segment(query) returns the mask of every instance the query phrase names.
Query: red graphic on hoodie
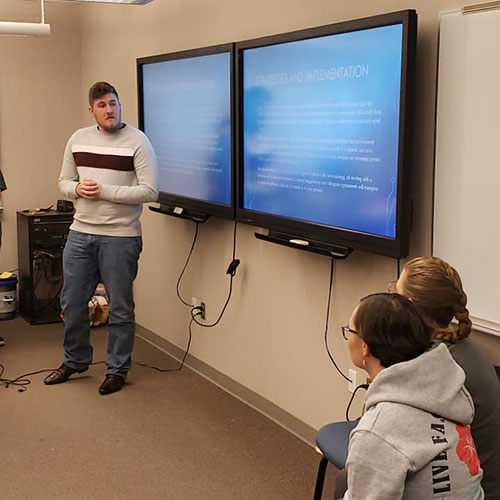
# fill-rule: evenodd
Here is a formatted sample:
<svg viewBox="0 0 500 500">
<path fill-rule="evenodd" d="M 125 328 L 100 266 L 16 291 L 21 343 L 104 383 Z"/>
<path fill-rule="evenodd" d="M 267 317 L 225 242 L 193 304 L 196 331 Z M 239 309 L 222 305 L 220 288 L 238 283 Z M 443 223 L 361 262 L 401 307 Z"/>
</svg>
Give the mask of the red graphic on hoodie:
<svg viewBox="0 0 500 500">
<path fill-rule="evenodd" d="M 480 466 L 480 461 L 478 457 L 476 447 L 469 428 L 468 426 L 463 426 L 457 425 L 456 430 L 459 436 L 459 441 L 456 448 L 456 452 L 459 459 L 467 465 L 471 476 L 478 474 Z"/>
</svg>

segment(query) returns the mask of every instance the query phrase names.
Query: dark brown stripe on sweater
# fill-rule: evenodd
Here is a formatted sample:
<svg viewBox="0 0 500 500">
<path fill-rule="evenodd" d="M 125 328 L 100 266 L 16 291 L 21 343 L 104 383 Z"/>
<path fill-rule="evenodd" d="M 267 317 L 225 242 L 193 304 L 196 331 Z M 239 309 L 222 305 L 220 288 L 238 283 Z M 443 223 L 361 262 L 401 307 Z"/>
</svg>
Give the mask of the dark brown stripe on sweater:
<svg viewBox="0 0 500 500">
<path fill-rule="evenodd" d="M 89 167 L 123 171 L 133 171 L 134 169 L 133 156 L 124 156 L 104 154 L 100 154 L 85 152 L 74 152 L 73 155 L 77 167 Z"/>
</svg>

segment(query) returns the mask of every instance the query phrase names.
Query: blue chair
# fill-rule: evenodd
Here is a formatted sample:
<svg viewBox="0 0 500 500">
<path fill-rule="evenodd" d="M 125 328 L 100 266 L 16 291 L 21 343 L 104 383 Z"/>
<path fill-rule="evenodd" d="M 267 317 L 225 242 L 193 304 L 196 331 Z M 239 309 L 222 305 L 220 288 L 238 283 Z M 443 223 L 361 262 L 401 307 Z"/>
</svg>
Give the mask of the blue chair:
<svg viewBox="0 0 500 500">
<path fill-rule="evenodd" d="M 316 433 L 316 445 L 323 455 L 320 461 L 317 477 L 314 495 L 314 500 L 321 500 L 323 491 L 324 483 L 328 462 L 332 463 L 337 469 L 343 469 L 347 458 L 349 438 L 350 433 L 357 425 L 360 420 L 350 421 L 335 422 L 324 426 Z"/>
</svg>

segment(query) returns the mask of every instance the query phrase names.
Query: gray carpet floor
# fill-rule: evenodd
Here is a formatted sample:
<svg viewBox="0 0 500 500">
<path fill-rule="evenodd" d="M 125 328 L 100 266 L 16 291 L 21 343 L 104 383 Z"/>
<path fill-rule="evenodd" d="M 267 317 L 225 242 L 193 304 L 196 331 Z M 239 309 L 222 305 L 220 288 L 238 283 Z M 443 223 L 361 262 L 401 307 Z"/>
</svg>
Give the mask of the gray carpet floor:
<svg viewBox="0 0 500 500">
<path fill-rule="evenodd" d="M 98 395 L 98 387 L 105 376 L 105 364 L 96 364 L 83 374 L 73 376 L 67 383 L 49 387 L 42 384 L 46 373 L 29 377 L 32 382 L 23 393 L 16 386 L 0 387 L 0 500 L 140 499 L 269 500 L 312 499 L 319 456 L 313 449 L 267 418 L 187 368 L 177 372 L 163 373 L 135 364 L 122 391 L 108 396 Z M 2 378 L 12 379 L 24 373 L 58 367 L 62 358 L 63 328 L 61 324 L 30 326 L 21 317 L 0 323 L 0 335 L 6 339 L 6 345 L 0 348 L 0 362 L 5 368 Z M 136 339 L 133 360 L 164 368 L 177 366 L 178 362 L 141 339 Z M 95 362 L 104 359 L 106 336 L 105 328 L 92 329 Z M 335 471 L 329 466 L 324 498 L 333 498 L 332 487 Z"/>
</svg>

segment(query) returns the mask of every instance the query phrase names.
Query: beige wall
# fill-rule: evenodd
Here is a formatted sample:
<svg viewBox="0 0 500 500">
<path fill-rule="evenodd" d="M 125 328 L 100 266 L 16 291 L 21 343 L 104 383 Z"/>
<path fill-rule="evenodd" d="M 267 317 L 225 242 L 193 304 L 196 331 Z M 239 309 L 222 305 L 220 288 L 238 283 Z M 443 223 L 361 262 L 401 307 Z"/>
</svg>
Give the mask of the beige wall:
<svg viewBox="0 0 500 500">
<path fill-rule="evenodd" d="M 416 8 L 419 14 L 419 24 L 413 193 L 415 200 L 415 224 L 411 247 L 411 255 L 430 254 L 435 88 L 439 10 L 457 7 L 456 0 L 420 0 L 409 4 L 398 0 L 335 2 L 328 0 L 232 0 L 156 1 L 144 7 L 86 7 L 83 11 L 83 88 L 98 78 L 110 78 L 120 89 L 126 119 L 136 124 L 136 85 L 135 58 L 220 43 L 235 41 L 408 8 Z M 262 242 L 254 237 L 255 228 L 239 224 L 237 256 L 243 261 L 235 280 L 234 295 L 224 319 L 217 328 L 206 330 L 195 328 L 191 351 L 193 355 L 271 401 L 313 427 L 343 416 L 349 396 L 347 385 L 334 370 L 325 352 L 323 336 L 328 288 L 329 260 L 323 257 Z M 185 347 L 189 312 L 175 299 L 175 283 L 188 251 L 194 229 L 190 223 L 146 211 L 143 216 L 145 248 L 136 288 L 137 322 L 181 347 Z M 396 277 L 396 260 L 355 251 L 346 261 L 337 262 L 330 326 L 331 349 L 344 371 L 351 367 L 339 327 L 346 322 L 359 297 L 371 292 L 385 289 L 388 282 Z M 232 222 L 213 219 L 200 227 L 200 237 L 193 260 L 183 284 L 184 297 L 196 296 L 206 301 L 209 320 L 215 318 L 225 298 L 228 284 L 224 272 L 231 259 Z M 490 352 L 499 359 L 500 347 L 498 339 L 488 338 Z"/>
<path fill-rule="evenodd" d="M 0 37 L 0 167 L 5 177 L 8 188 L 1 196 L 4 207 L 2 248 L 0 254 L 0 270 L 11 270 L 17 267 L 17 257 L 16 210 L 54 205 L 59 197 L 57 183 L 65 141 L 75 128 L 81 125 L 81 92 L 80 21 L 76 6 L 49 4 L 46 9 L 46 20 L 52 27 L 51 35 L 44 37 Z M 3 0 L 0 4 L 0 21 L 41 22 L 40 3 L 11 0 Z"/>
<path fill-rule="evenodd" d="M 336 2 L 329 0 L 156 0 L 146 6 L 70 5 L 50 4 L 48 20 L 53 25 L 53 35 L 45 41 L 35 41 L 28 47 L 9 41 L 11 51 L 25 51 L 29 66 L 10 54 L 9 65 L 16 68 L 17 79 L 8 86 L 2 70 L 0 115 L 1 119 L 2 163 L 9 185 L 9 203 L 18 207 L 51 204 L 57 197 L 55 185 L 63 145 L 74 126 L 91 124 L 91 119 L 85 115 L 87 88 L 98 79 L 110 80 L 119 89 L 125 121 L 137 125 L 135 59 L 139 57 L 262 36 L 414 7 L 419 12 L 419 24 L 413 192 L 415 200 L 415 222 L 410 254 L 430 254 L 436 56 L 439 10 L 457 7 L 456 0 L 416 0 L 412 4 L 395 0 Z M 239 224 L 237 256 L 242 262 L 235 279 L 232 302 L 218 327 L 208 330 L 195 329 L 191 352 L 196 357 L 314 427 L 343 416 L 350 393 L 328 359 L 323 340 L 330 262 L 327 258 L 262 242 L 254 237 L 255 228 Z M 189 249 L 194 229 L 191 223 L 146 211 L 142 215 L 145 246 L 136 287 L 137 322 L 184 349 L 190 312 L 176 300 L 175 284 Z M 385 290 L 388 281 L 396 278 L 396 260 L 355 251 L 348 259 L 337 263 L 330 321 L 330 346 L 340 366 L 345 370 L 351 367 L 345 344 L 339 332 L 360 297 L 370 292 Z M 228 282 L 225 271 L 231 259 L 233 222 L 213 218 L 200 227 L 200 238 L 181 289 L 186 299 L 195 296 L 206 301 L 209 320 L 214 320 L 226 297 Z M 73 83 L 46 103 L 40 97 L 54 82 L 54 73 Z M 34 103 L 23 105 L 22 117 L 14 103 L 9 103 L 8 88 Z M 68 46 L 73 33 L 79 33 L 75 13 L 82 13 L 81 48 Z M 500 341 L 488 336 L 485 341 L 491 354 L 500 362 Z M 30 83 L 24 73 L 32 74 L 31 65 L 44 74 L 45 80 Z M 11 239 L 3 253 L 12 267 L 15 249 Z M 6 217 L 8 235 L 13 238 L 12 214 Z M 36 179 L 36 184 L 26 190 L 27 177 Z M 38 57 L 33 56 L 33 47 L 40 48 Z"/>
</svg>

